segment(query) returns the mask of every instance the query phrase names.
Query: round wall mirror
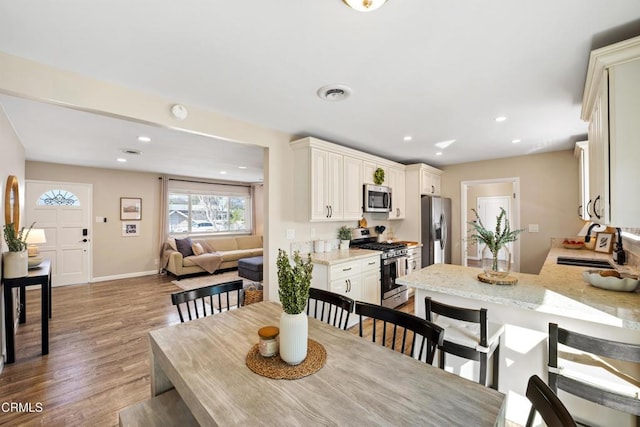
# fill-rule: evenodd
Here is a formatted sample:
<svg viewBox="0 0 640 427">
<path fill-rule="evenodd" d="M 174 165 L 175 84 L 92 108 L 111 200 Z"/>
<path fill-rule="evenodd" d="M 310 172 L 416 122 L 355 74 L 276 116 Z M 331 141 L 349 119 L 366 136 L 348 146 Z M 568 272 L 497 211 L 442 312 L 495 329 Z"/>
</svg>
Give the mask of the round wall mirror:
<svg viewBox="0 0 640 427">
<path fill-rule="evenodd" d="M 14 175 L 10 175 L 7 179 L 5 194 L 5 204 L 4 208 L 5 212 L 5 224 L 13 223 L 16 233 L 19 233 L 20 221 L 20 213 L 19 190 L 18 178 Z"/>
</svg>

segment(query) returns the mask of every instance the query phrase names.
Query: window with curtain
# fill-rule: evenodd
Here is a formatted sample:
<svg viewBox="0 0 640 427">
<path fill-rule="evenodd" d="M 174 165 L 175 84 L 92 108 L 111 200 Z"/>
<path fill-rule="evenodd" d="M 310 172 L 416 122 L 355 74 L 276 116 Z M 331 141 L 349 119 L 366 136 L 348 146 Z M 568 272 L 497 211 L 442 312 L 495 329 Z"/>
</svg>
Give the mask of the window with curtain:
<svg viewBox="0 0 640 427">
<path fill-rule="evenodd" d="M 249 186 L 225 184 L 213 184 L 177 180 L 169 182 L 168 200 L 168 226 L 170 234 L 181 234 L 252 233 L 252 214 L 251 191 Z"/>
</svg>

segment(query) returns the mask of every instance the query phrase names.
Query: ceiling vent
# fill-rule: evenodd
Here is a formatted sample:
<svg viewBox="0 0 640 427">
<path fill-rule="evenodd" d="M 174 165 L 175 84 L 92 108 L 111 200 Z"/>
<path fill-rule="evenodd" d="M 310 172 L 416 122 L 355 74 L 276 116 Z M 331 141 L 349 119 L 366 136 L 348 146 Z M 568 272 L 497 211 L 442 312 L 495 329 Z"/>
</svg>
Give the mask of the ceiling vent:
<svg viewBox="0 0 640 427">
<path fill-rule="evenodd" d="M 328 101 L 340 101 L 344 100 L 350 96 L 352 92 L 350 88 L 344 85 L 335 84 L 331 85 L 324 86 L 317 90 L 317 95 L 322 99 Z"/>
<path fill-rule="evenodd" d="M 136 155 L 140 155 L 142 152 L 140 150 L 130 149 L 122 149 L 121 151 L 125 154 Z"/>
</svg>

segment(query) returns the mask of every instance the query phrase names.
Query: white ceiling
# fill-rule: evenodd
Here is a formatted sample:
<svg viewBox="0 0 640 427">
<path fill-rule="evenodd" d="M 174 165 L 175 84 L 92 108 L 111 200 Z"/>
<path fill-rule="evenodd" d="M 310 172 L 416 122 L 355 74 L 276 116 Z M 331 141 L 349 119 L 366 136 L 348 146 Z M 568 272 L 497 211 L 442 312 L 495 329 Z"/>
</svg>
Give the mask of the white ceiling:
<svg viewBox="0 0 640 427">
<path fill-rule="evenodd" d="M 405 163 L 424 162 L 435 166 L 571 148 L 574 142 L 584 138 L 588 127 L 579 118 L 589 50 L 640 34 L 640 0 L 541 0 L 528 2 L 508 0 L 438 2 L 431 0 L 391 0 L 376 12 L 360 13 L 349 9 L 339 0 L 244 0 L 142 1 L 118 0 L 91 2 L 22 0 L 0 2 L 0 51 L 173 99 L 177 103 L 201 107 L 299 136 L 311 135 Z M 0 100 L 26 148 L 28 159 L 106 167 L 118 167 L 190 175 L 220 178 L 219 170 L 227 170 L 229 178 L 256 181 L 249 169 L 262 167 L 262 149 L 218 141 L 223 147 L 213 147 L 211 139 L 3 96 Z M 343 102 L 326 102 L 316 97 L 317 88 L 334 82 L 351 87 L 353 95 Z M 122 166 L 114 162 L 121 148 L 141 149 L 144 153 Z M 151 133 L 153 141 L 145 146 L 134 140 L 139 133 Z M 176 145 L 188 170 L 176 170 Z M 433 144 L 454 138 L 456 142 L 441 150 Z M 497 116 L 507 116 L 507 121 L 496 123 Z M 404 135 L 412 135 L 413 141 L 403 142 Z"/>
</svg>

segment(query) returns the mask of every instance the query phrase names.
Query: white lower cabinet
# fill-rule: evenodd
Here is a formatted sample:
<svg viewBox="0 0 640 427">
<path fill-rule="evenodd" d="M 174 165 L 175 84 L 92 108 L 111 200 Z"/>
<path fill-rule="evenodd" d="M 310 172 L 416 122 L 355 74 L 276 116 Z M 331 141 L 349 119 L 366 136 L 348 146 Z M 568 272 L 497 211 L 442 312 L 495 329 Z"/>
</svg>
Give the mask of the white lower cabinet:
<svg viewBox="0 0 640 427">
<path fill-rule="evenodd" d="M 325 264 L 315 263 L 314 264 L 311 286 L 317 288 L 326 290 L 343 295 L 355 300 L 368 302 L 376 304 L 380 304 L 380 256 L 376 254 L 369 257 L 352 260 L 347 260 L 329 265 Z M 359 321 L 354 312 L 352 313 L 349 320 L 349 326 L 355 325 Z"/>
</svg>

